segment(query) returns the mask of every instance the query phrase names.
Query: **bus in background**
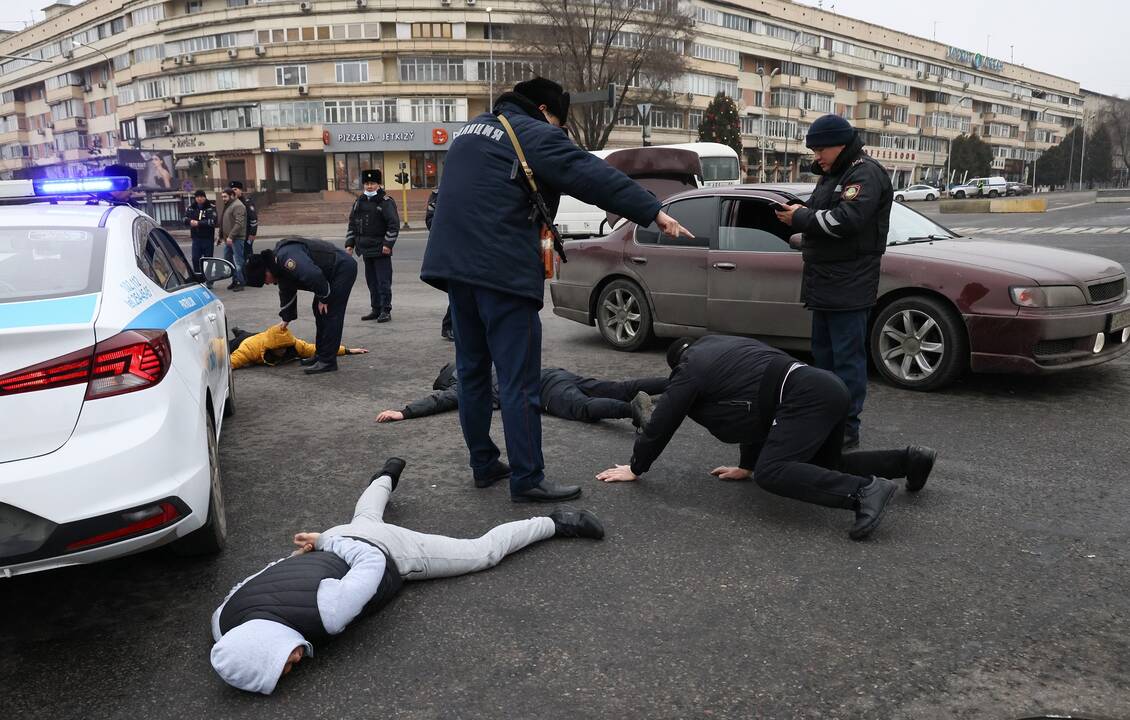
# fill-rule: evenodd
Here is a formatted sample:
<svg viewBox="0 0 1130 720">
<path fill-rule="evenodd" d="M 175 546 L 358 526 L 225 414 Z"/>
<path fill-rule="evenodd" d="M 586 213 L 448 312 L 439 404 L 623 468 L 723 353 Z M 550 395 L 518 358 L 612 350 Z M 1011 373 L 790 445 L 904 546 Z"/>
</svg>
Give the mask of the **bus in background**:
<svg viewBox="0 0 1130 720">
<path fill-rule="evenodd" d="M 650 146 L 694 151 L 700 158 L 702 174 L 697 180 L 699 187 L 735 185 L 741 182 L 738 154 L 729 146 L 717 143 L 701 142 Z M 606 213 L 598 207 L 584 203 L 572 197 L 563 195 L 554 221 L 562 237 L 571 238 L 602 236 L 611 231 L 606 221 Z M 591 153 L 603 159 L 616 152 L 633 148 L 617 148 L 597 151 Z"/>
</svg>

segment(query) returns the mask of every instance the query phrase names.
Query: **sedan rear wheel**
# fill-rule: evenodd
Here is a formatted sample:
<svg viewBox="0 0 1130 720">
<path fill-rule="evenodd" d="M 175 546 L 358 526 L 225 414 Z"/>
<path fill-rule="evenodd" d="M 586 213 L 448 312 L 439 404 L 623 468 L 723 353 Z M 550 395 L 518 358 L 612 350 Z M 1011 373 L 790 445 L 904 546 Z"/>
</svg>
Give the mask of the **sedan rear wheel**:
<svg viewBox="0 0 1130 720">
<path fill-rule="evenodd" d="M 601 291 L 596 304 L 596 322 L 604 339 L 615 349 L 623 351 L 635 351 L 645 343 L 651 332 L 650 309 L 644 292 L 640 286 L 629 280 L 620 279 L 610 283 Z"/>
<path fill-rule="evenodd" d="M 925 200 L 929 202 L 930 201 L 934 201 L 936 198 L 935 194 L 929 193 L 925 195 Z"/>
<path fill-rule="evenodd" d="M 894 196 L 894 200 L 897 202 L 904 202 L 904 196 L 900 194 Z"/>
<path fill-rule="evenodd" d="M 966 369 L 969 352 L 965 329 L 960 319 L 955 312 L 936 299 L 923 296 L 898 299 L 880 312 L 871 329 L 871 349 L 874 364 L 886 380 L 899 387 L 922 391 L 936 390 L 952 382 Z"/>
<path fill-rule="evenodd" d="M 219 462 L 218 445 L 215 423 L 209 414 L 207 421 L 207 447 L 209 466 L 209 499 L 207 520 L 201 528 L 173 542 L 170 546 L 174 553 L 184 556 L 191 556 L 218 553 L 226 546 L 226 514 L 222 488 L 222 479 Z"/>
</svg>

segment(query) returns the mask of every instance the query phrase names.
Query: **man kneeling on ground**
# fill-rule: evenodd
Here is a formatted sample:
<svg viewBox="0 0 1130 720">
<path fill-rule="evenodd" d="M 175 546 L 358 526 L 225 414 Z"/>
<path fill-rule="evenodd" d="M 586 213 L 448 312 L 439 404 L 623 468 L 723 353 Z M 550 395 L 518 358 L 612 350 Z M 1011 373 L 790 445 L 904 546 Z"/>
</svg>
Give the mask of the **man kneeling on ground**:
<svg viewBox="0 0 1130 720">
<path fill-rule="evenodd" d="M 358 500 L 351 522 L 319 533 L 301 532 L 293 536 L 297 550 L 290 556 L 275 562 L 236 585 L 212 615 L 212 631 L 215 642 L 210 654 L 211 664 L 224 681 L 239 689 L 271 695 L 278 681 L 304 658 L 313 656 L 313 643 L 341 633 L 354 619 L 380 610 L 399 590 L 403 581 L 450 577 L 483 570 L 498 564 L 504 557 L 538 541 L 556 536 L 601 539 L 605 531 L 596 516 L 586 511 L 559 507 L 548 516 L 501 524 L 478 539 L 458 539 L 420 533 L 384 523 L 382 514 L 406 464 L 400 458 L 390 458 Z"/>
<path fill-rule="evenodd" d="M 605 482 L 634 481 L 651 467 L 686 417 L 692 418 L 723 442 L 741 444 L 739 467 L 717 467 L 711 474 L 729 480 L 754 479 L 765 491 L 822 506 L 854 510 L 856 520 L 848 535 L 853 539 L 863 539 L 876 529 L 897 485 L 890 478 L 906 478 L 906 490 L 916 493 L 925 485 L 936 458 L 936 450 L 915 446 L 894 450 L 842 453 L 843 436 L 850 409 L 850 397 L 844 383 L 832 373 L 809 366 L 757 340 L 713 334 L 699 339 L 681 338 L 669 347 L 667 359 L 672 371 L 668 390 L 657 402 L 636 440 L 630 465 L 618 465 L 596 475 Z"/>
</svg>

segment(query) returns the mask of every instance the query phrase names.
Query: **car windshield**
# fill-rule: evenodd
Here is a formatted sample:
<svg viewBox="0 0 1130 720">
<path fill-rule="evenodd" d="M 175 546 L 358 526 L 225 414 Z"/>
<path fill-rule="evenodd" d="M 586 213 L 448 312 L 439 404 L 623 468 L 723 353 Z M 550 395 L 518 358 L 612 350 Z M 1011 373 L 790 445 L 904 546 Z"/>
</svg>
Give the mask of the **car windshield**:
<svg viewBox="0 0 1130 720">
<path fill-rule="evenodd" d="M 101 289 L 104 232 L 83 228 L 26 228 L 0 228 L 0 303 L 60 297 L 96 292 Z"/>
<path fill-rule="evenodd" d="M 719 181 L 736 181 L 739 177 L 739 166 L 736 158 L 728 157 L 700 157 L 704 182 Z"/>
<path fill-rule="evenodd" d="M 902 205 L 896 203 L 891 205 L 890 221 L 887 241 L 887 245 L 895 245 L 941 239 L 950 239 L 958 236 L 930 219 Z"/>
</svg>

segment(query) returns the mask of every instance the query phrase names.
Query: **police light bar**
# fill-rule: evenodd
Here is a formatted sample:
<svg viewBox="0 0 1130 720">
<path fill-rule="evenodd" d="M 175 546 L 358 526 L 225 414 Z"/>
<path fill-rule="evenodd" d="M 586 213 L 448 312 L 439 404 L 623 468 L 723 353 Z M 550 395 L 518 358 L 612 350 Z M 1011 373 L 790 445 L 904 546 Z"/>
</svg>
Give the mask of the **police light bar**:
<svg viewBox="0 0 1130 720">
<path fill-rule="evenodd" d="M 123 175 L 113 177 L 96 177 L 65 179 L 44 179 L 0 181 L 0 199 L 26 199 L 77 196 L 88 196 L 92 194 L 131 189 L 131 179 Z"/>
</svg>

